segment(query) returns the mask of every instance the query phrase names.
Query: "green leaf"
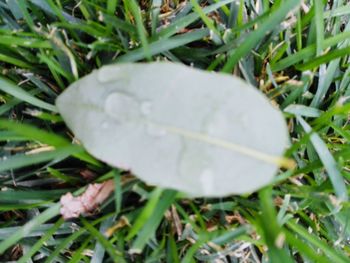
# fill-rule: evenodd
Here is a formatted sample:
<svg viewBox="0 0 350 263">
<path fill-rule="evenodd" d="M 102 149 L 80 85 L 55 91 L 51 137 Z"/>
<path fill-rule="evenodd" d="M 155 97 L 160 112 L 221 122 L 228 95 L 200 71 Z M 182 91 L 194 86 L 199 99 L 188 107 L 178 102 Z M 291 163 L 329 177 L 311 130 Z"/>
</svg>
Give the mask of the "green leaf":
<svg viewBox="0 0 350 263">
<path fill-rule="evenodd" d="M 257 189 L 269 183 L 280 165 L 291 166 L 293 162 L 280 157 L 288 143 L 287 128 L 282 114 L 272 106 L 266 98 L 252 87 L 237 78 L 219 74 L 214 74 L 171 63 L 152 63 L 148 64 L 125 64 L 105 66 L 71 85 L 56 101 L 57 106 L 67 124 L 92 155 L 114 166 L 130 170 L 149 184 L 183 191 L 194 196 L 222 196 L 234 193 L 246 193 Z"/>
</svg>

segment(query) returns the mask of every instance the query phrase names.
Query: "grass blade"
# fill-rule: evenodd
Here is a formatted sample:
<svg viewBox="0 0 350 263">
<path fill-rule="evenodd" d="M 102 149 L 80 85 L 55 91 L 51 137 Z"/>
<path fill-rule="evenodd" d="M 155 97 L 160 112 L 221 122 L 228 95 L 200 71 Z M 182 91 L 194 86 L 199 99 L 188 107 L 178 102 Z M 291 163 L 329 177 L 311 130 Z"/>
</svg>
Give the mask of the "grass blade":
<svg viewBox="0 0 350 263">
<path fill-rule="evenodd" d="M 165 192 L 164 190 L 162 197 L 157 204 L 153 214 L 152 215 L 147 221 L 139 233 L 135 241 L 134 241 L 130 250 L 131 253 L 138 253 L 142 251 L 144 247 L 152 236 L 153 236 L 165 212 L 173 202 L 175 199 L 177 193 L 174 191 L 170 190 L 166 190 Z"/>
<path fill-rule="evenodd" d="M 59 214 L 59 212 L 60 204 L 55 204 L 55 205 L 46 210 L 28 222 L 22 227 L 15 232 L 9 237 L 5 240 L 0 243 L 0 254 L 4 253 L 8 248 L 15 244 L 20 240 L 25 237 L 32 231 L 37 227 L 54 217 Z"/>
<path fill-rule="evenodd" d="M 54 112 L 57 112 L 57 108 L 55 106 L 45 102 L 35 97 L 26 91 L 22 89 L 8 80 L 2 77 L 0 77 L 0 90 L 9 94 L 15 97 L 16 98 L 43 109 Z"/>
<path fill-rule="evenodd" d="M 320 159 L 324 165 L 330 179 L 334 188 L 336 194 L 338 198 L 342 201 L 347 201 L 348 199 L 347 189 L 340 171 L 339 170 L 337 163 L 325 144 L 317 133 L 312 133 L 312 129 L 308 123 L 301 117 L 297 115 L 297 119 L 305 131 L 307 133 L 311 133 L 310 138 L 310 140 L 316 151 Z"/>
<path fill-rule="evenodd" d="M 293 8 L 300 4 L 300 0 L 289 0 L 280 5 L 273 13 L 271 13 L 269 17 L 259 25 L 258 29 L 251 33 L 245 38 L 244 43 L 237 48 L 233 53 L 233 54 L 229 56 L 227 61 L 222 70 L 223 72 L 230 73 L 233 69 L 240 59 L 249 54 L 254 47 L 262 40 L 266 33 L 274 29 L 285 17 Z"/>
<path fill-rule="evenodd" d="M 19 154 L 12 157 L 8 158 L 0 163 L 0 171 L 5 171 L 11 169 L 16 169 L 31 165 L 32 165 L 56 159 L 63 159 L 69 156 L 75 154 L 80 153 L 84 150 L 80 146 L 74 145 L 67 146 L 61 147 L 55 150 L 40 153 L 36 154 L 28 154 L 30 155 L 23 154 Z"/>
<path fill-rule="evenodd" d="M 320 249 L 328 256 L 331 261 L 331 262 L 335 262 L 344 263 L 348 262 L 348 258 L 344 255 L 339 253 L 340 252 L 335 251 L 331 248 L 326 243 L 322 241 L 317 238 L 295 222 L 293 221 L 295 220 L 290 220 L 287 224 L 288 227 L 314 246 Z"/>
<path fill-rule="evenodd" d="M 209 35 L 209 30 L 205 29 L 199 29 L 191 32 L 180 35 L 178 35 L 168 39 L 161 39 L 149 45 L 150 53 L 152 56 L 160 53 L 166 51 L 182 46 L 201 39 Z M 119 57 L 115 62 L 133 62 L 144 59 L 145 55 L 142 49 L 137 49 L 132 51 L 131 51 L 126 54 Z"/>
</svg>

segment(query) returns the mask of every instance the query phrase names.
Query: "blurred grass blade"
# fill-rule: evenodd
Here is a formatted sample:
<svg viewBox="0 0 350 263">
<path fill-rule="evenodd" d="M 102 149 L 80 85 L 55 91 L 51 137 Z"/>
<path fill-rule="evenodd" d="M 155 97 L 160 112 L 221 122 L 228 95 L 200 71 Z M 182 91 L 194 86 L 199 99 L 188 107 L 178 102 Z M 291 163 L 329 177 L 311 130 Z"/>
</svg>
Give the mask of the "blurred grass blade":
<svg viewBox="0 0 350 263">
<path fill-rule="evenodd" d="M 64 221 L 61 217 L 51 228 L 47 230 L 45 234 L 30 248 L 30 250 L 25 253 L 18 261 L 18 263 L 26 263 L 30 261 L 32 256 L 43 246 L 44 246 L 45 242 L 51 238 L 56 232 L 63 223 Z"/>
<path fill-rule="evenodd" d="M 230 73 L 239 60 L 249 54 L 254 47 L 265 37 L 267 33 L 274 29 L 284 19 L 286 15 L 290 12 L 297 6 L 300 4 L 300 0 L 288 0 L 290 1 L 285 1 L 272 13 L 270 15 L 267 19 L 260 24 L 256 30 L 252 32 L 244 39 L 244 43 L 241 44 L 238 48 L 234 50 L 233 54 L 228 57 L 227 61 L 222 70 L 223 72 Z"/>
<path fill-rule="evenodd" d="M 316 46 L 317 45 L 313 44 L 308 46 L 294 54 L 292 54 L 275 63 L 276 64 L 272 64 L 271 68 L 273 72 L 280 71 L 301 61 L 313 57 L 316 53 Z M 336 35 L 328 38 L 323 41 L 323 47 L 324 49 L 340 43 L 341 42 L 350 38 L 350 33 L 349 31 L 347 32 L 343 32 Z"/>
<path fill-rule="evenodd" d="M 46 12 L 51 15 L 56 15 L 64 17 L 64 19 L 66 19 L 71 23 L 77 23 L 80 21 L 77 18 L 70 15 L 68 13 L 59 11 L 60 10 L 56 7 L 53 8 L 53 4 L 51 0 L 50 1 L 46 0 L 47 1 L 39 0 L 31 0 L 29 1 L 39 7 L 42 11 Z"/>
<path fill-rule="evenodd" d="M 312 134 L 312 129 L 308 123 L 304 121 L 303 117 L 295 116 L 305 131 L 307 133 L 311 133 L 310 138 L 311 142 L 315 149 L 321 161 L 324 165 L 334 189 L 337 196 L 341 201 L 347 201 L 348 199 L 347 189 L 342 175 L 334 158 L 327 147 L 318 134 L 314 132 Z"/>
<path fill-rule="evenodd" d="M 350 55 L 350 47 L 345 47 L 347 48 L 337 49 L 328 53 L 324 55 L 319 56 L 303 64 L 296 65 L 295 68 L 300 71 L 304 71 L 314 69 L 318 67 L 323 64 L 327 63 L 338 58 L 348 56 L 346 55 Z"/>
<path fill-rule="evenodd" d="M 0 90 L 9 94 L 15 97 L 16 98 L 43 109 L 54 112 L 57 112 L 57 108 L 55 106 L 45 102 L 35 97 L 26 91 L 22 89 L 8 80 L 0 76 Z"/>
<path fill-rule="evenodd" d="M 34 165 L 40 163 L 45 162 L 56 159 L 64 159 L 74 154 L 80 153 L 85 150 L 79 146 L 75 145 L 71 145 L 67 146 L 64 146 L 52 151 L 47 151 L 35 154 L 20 154 L 9 157 L 5 160 L 0 163 L 0 171 L 5 171 L 11 169 L 16 169 L 31 165 Z"/>
<path fill-rule="evenodd" d="M 70 146 L 71 142 L 64 138 L 56 134 L 51 132 L 51 133 L 27 124 L 11 121 L 3 119 L 0 119 L 0 128 L 5 128 L 14 132 L 18 135 L 22 136 L 29 140 L 33 140 L 41 142 L 55 147 Z M 80 159 L 97 166 L 101 166 L 101 163 L 84 151 L 79 151 L 81 152 L 74 153 L 74 156 Z"/>
<path fill-rule="evenodd" d="M 129 240 L 135 236 L 144 225 L 150 217 L 155 211 L 156 206 L 158 203 L 163 190 L 160 188 L 155 188 L 150 195 L 147 203 L 133 224 L 127 236 L 126 235 L 126 240 Z"/>
<path fill-rule="evenodd" d="M 208 17 L 206 15 L 203 11 L 201 7 L 197 2 L 196 0 L 190 0 L 191 5 L 192 5 L 194 10 L 202 20 L 210 31 L 218 37 L 220 38 L 220 33 L 216 27 L 215 26 L 214 22 Z"/>
<path fill-rule="evenodd" d="M 141 11 L 136 1 L 134 0 L 124 0 L 125 5 L 128 7 L 132 14 L 135 20 L 136 24 L 137 31 L 141 42 L 144 54 L 144 56 L 150 60 L 151 60 L 151 53 L 147 38 L 147 32 L 143 24 L 141 13 Z"/>
<path fill-rule="evenodd" d="M 75 223 L 67 222 L 62 222 L 55 232 L 56 236 L 62 235 L 66 235 L 74 232 L 75 231 L 74 227 L 79 228 Z M 30 232 L 29 232 L 25 238 L 34 237 L 39 237 L 41 236 L 48 231 L 55 225 L 51 223 L 46 223 L 48 224 L 42 224 L 34 229 Z M 20 231 L 21 226 L 18 226 L 14 227 L 0 228 L 0 240 L 5 240 L 10 237 L 13 233 L 18 231 L 19 229 Z"/>
<path fill-rule="evenodd" d="M 6 119 L 0 119 L 0 128 L 4 128 L 11 131 L 15 132 L 18 135 L 20 135 L 30 140 L 34 140 L 39 141 L 43 143 L 57 147 L 62 146 L 70 145 L 71 143 L 66 139 L 54 133 L 51 133 L 27 124 L 17 122 L 8 120 Z"/>
<path fill-rule="evenodd" d="M 97 242 L 94 248 L 94 253 L 91 259 L 90 263 L 103 263 L 103 259 L 105 254 L 105 247 L 99 242 Z M 104 233 L 114 224 L 116 216 L 115 216 L 108 218 L 101 223 L 99 230 L 100 233 Z"/>
<path fill-rule="evenodd" d="M 137 253 L 141 252 L 151 237 L 153 236 L 163 217 L 165 212 L 174 201 L 176 196 L 177 192 L 172 190 L 165 190 L 162 195 L 154 210 L 154 212 L 144 225 L 142 229 L 139 232 L 136 239 L 132 244 L 130 251 L 130 253 Z"/>
<path fill-rule="evenodd" d="M 0 254 L 4 253 L 8 248 L 15 244 L 20 240 L 23 238 L 27 237 L 30 232 L 34 230 L 39 226 L 54 217 L 59 214 L 59 212 L 60 204 L 56 204 L 46 210 L 29 221 L 5 240 L 0 243 Z"/>
<path fill-rule="evenodd" d="M 309 232 L 292 220 L 290 220 L 287 224 L 288 227 L 303 238 L 308 242 L 313 245 L 317 248 L 321 250 L 328 256 L 330 260 L 329 262 L 345 263 L 349 263 L 349 258 L 346 256 L 337 251 L 333 250 L 328 244 L 318 239 L 318 238 L 311 234 Z"/>
<path fill-rule="evenodd" d="M 34 201 L 48 201 L 58 199 L 61 195 L 65 194 L 68 190 L 64 189 L 50 190 L 38 190 L 34 191 L 20 190 L 9 190 L 9 189 L 5 191 L 0 191 L 0 200 L 3 201 L 13 202 L 18 201 L 16 202 Z"/>
<path fill-rule="evenodd" d="M 37 38 L 33 38 L 14 36 L 10 35 L 10 36 L 3 35 L 0 39 L 0 44 L 6 45 L 11 47 L 15 45 L 15 46 L 19 46 L 31 48 L 46 48 L 51 49 L 52 47 L 51 43 L 50 42 L 46 40 L 42 40 Z"/>
<path fill-rule="evenodd" d="M 81 220 L 86 229 L 91 233 L 106 250 L 114 261 L 115 262 L 125 262 L 123 258 L 121 257 L 121 253 L 117 251 L 115 247 L 112 244 L 112 243 L 107 240 L 105 236 L 104 236 L 92 225 L 86 220 L 83 218 L 81 218 Z"/>
<path fill-rule="evenodd" d="M 211 240 L 211 242 L 212 242 L 219 245 L 223 245 L 233 241 L 234 240 L 240 236 L 247 234 L 252 230 L 252 227 L 249 225 L 243 225 L 233 229 L 229 230 L 222 235 L 218 236 Z"/>
<path fill-rule="evenodd" d="M 119 0 L 108 0 L 107 3 L 107 10 L 108 14 L 109 14 L 113 15 L 115 11 L 118 4 Z"/>
<path fill-rule="evenodd" d="M 284 109 L 284 111 L 295 115 L 299 115 L 301 116 L 317 118 L 318 116 L 319 118 L 322 113 L 322 111 L 316 108 L 310 107 L 303 105 L 291 104 Z"/>
<path fill-rule="evenodd" d="M 301 240 L 295 236 L 295 235 L 290 232 L 286 230 L 284 232 L 285 236 L 286 234 L 286 239 L 288 243 L 292 246 L 296 247 L 300 252 L 302 254 L 306 256 L 311 260 L 313 260 L 311 262 L 325 263 L 329 263 L 329 260 L 324 257 L 324 256 L 319 254 L 313 249 L 306 245 L 305 244 L 304 240 Z"/>
<path fill-rule="evenodd" d="M 324 6 L 323 5 L 323 0 L 314 0 L 315 11 L 315 15 L 314 20 L 315 18 L 316 32 L 316 54 L 319 55 L 322 53 L 324 37 L 324 29 L 323 10 Z"/>
<path fill-rule="evenodd" d="M 152 56 L 160 53 L 166 51 L 182 46 L 201 39 L 209 35 L 209 29 L 198 29 L 184 34 L 178 35 L 168 39 L 161 39 L 149 45 L 150 53 Z M 144 59 L 145 55 L 142 48 L 139 48 L 131 51 L 123 55 L 116 59 L 116 62 L 133 62 Z"/>
<path fill-rule="evenodd" d="M 283 234 L 282 230 L 277 221 L 277 216 L 276 212 L 272 198 L 272 190 L 269 186 L 259 191 L 259 196 L 261 209 L 262 213 L 260 217 L 261 222 L 261 226 L 263 230 L 264 238 L 269 248 L 268 252 L 269 256 L 271 262 L 279 262 L 283 257 L 283 262 L 289 263 L 293 262 L 290 256 L 286 252 L 283 248 L 281 244 L 278 244 L 278 240 Z"/>
<path fill-rule="evenodd" d="M 11 56 L 10 56 L 3 54 L 0 53 L 0 61 L 15 65 L 16 66 L 23 68 L 31 69 L 34 67 L 30 64 L 29 64 L 21 59 Z"/>
<path fill-rule="evenodd" d="M 117 216 L 120 212 L 122 208 L 122 184 L 120 171 L 118 171 L 115 169 L 113 169 L 114 183 L 115 187 L 114 194 L 116 213 Z"/>
<path fill-rule="evenodd" d="M 186 27 L 197 20 L 200 17 L 198 13 L 191 13 L 183 17 L 178 19 L 172 23 L 163 28 L 157 35 L 157 39 L 163 38 L 167 38 L 175 34 L 180 30 Z M 235 1 L 236 0 L 222 0 L 219 2 L 206 7 L 202 8 L 202 12 L 206 15 L 212 12 L 229 3 L 231 3 Z"/>
</svg>

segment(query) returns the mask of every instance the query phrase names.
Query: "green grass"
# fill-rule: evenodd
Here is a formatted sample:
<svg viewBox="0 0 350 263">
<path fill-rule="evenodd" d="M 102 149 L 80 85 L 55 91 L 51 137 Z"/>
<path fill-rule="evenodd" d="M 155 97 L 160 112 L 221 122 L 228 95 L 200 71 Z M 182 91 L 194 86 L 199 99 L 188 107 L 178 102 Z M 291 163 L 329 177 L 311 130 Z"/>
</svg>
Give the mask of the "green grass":
<svg viewBox="0 0 350 263">
<path fill-rule="evenodd" d="M 322 0 L 305 1 L 301 7 L 299 0 L 253 1 L 235 0 L 187 1 L 86 0 L 82 1 L 52 0 L 0 0 L 0 214 L 0 261 L 39 262 L 204 262 L 283 262 L 318 262 L 349 262 L 350 250 L 350 205 L 348 197 L 350 174 L 350 69 L 349 65 L 350 43 L 350 9 L 348 1 L 332 0 L 332 5 Z M 81 145 L 73 143 L 73 136 L 61 119 L 54 104 L 56 98 L 70 83 L 107 63 L 152 61 L 165 59 L 207 70 L 238 75 L 266 94 L 283 111 L 290 130 L 291 144 L 285 155 L 296 160 L 297 166 L 294 170 L 280 170 L 270 186 L 246 196 L 232 196 L 220 199 L 188 199 L 172 190 L 153 188 L 121 171 L 103 164 L 87 153 Z M 59 199 L 65 192 L 82 193 L 90 182 L 99 182 L 114 178 L 116 190 L 94 215 L 64 222 L 59 214 Z M 95 176 L 89 180 L 82 178 L 87 173 Z"/>
</svg>

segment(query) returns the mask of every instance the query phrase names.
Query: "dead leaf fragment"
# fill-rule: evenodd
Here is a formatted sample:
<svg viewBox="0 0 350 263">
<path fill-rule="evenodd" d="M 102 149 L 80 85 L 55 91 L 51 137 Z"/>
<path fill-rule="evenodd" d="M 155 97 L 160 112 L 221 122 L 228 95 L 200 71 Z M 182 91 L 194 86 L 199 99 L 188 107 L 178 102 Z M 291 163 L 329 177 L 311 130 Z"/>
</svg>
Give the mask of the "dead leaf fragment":
<svg viewBox="0 0 350 263">
<path fill-rule="evenodd" d="M 96 183 L 97 184 L 90 184 L 84 193 L 78 197 L 74 197 L 70 192 L 62 196 L 60 200 L 61 206 L 60 212 L 64 219 L 67 219 L 79 217 L 80 214 L 90 214 L 94 212 L 97 208 L 111 193 L 114 189 L 114 180 L 109 180 L 100 184 Z"/>
<path fill-rule="evenodd" d="M 97 174 L 92 171 L 88 169 L 84 169 L 82 170 L 81 170 L 79 174 L 85 179 L 85 180 L 90 181 L 96 178 L 97 176 Z"/>
<path fill-rule="evenodd" d="M 121 216 L 121 217 L 117 223 L 111 227 L 106 230 L 104 234 L 107 238 L 111 237 L 116 231 L 126 226 L 130 226 L 130 224 L 128 218 L 124 216 Z"/>
</svg>

